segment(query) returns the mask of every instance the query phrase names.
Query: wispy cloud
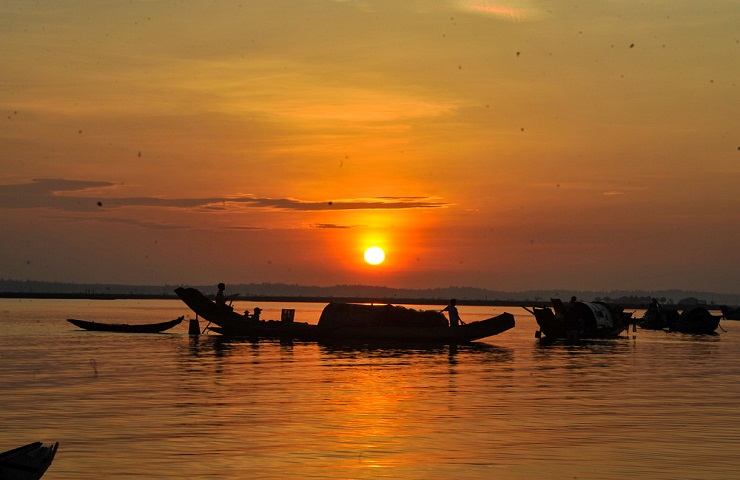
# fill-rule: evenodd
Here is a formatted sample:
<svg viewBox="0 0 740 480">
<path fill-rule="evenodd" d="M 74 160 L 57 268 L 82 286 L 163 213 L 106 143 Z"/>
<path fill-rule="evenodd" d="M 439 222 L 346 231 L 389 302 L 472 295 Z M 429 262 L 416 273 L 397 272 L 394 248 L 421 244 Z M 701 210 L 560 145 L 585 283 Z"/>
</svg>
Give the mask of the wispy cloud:
<svg viewBox="0 0 740 480">
<path fill-rule="evenodd" d="M 253 208 L 292 211 L 373 210 L 417 209 L 441 208 L 449 205 L 437 198 L 418 196 L 381 197 L 352 199 L 330 199 L 319 201 L 312 201 L 293 198 L 272 198 L 249 195 L 240 195 L 217 197 L 170 198 L 156 197 L 108 197 L 103 190 L 118 186 L 110 182 L 57 179 L 39 179 L 29 183 L 6 185 L 0 185 L 0 208 L 10 209 L 41 208 L 70 211 L 91 211 L 99 209 L 138 207 L 189 209 L 205 212 L 235 210 Z"/>
<path fill-rule="evenodd" d="M 312 228 L 319 229 L 347 229 L 354 228 L 353 226 L 347 225 L 333 224 L 327 223 L 323 223 L 321 224 L 315 224 L 311 225 Z"/>
<path fill-rule="evenodd" d="M 178 230 L 191 229 L 193 227 L 163 222 L 149 221 L 145 221 L 128 218 L 119 218 L 104 216 L 87 216 L 83 217 L 77 216 L 53 215 L 48 215 L 47 218 L 51 218 L 57 220 L 73 222 L 77 223 L 82 222 L 96 223 L 117 224 L 130 225 L 152 230 Z"/>
<path fill-rule="evenodd" d="M 514 21 L 520 21 L 532 19 L 539 15 L 540 11 L 536 8 L 527 0 L 456 0 L 456 5 L 460 8 L 470 12 L 494 16 L 503 19 Z"/>
</svg>

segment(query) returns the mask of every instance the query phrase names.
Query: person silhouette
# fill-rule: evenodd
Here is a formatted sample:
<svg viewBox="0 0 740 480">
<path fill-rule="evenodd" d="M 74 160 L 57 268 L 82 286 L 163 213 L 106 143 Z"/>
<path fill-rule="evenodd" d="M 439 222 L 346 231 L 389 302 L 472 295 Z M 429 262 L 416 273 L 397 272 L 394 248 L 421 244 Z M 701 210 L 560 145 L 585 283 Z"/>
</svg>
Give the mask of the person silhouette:
<svg viewBox="0 0 740 480">
<path fill-rule="evenodd" d="M 218 287 L 218 291 L 216 295 L 216 304 L 221 307 L 225 307 L 226 306 L 225 301 L 225 294 L 224 296 L 225 284 L 223 283 L 219 283 L 217 287 Z"/>
<path fill-rule="evenodd" d="M 460 324 L 461 320 L 458 311 L 456 307 L 456 299 L 451 299 L 447 307 L 445 307 L 441 312 L 447 312 L 449 317 L 450 327 L 456 327 Z"/>
</svg>

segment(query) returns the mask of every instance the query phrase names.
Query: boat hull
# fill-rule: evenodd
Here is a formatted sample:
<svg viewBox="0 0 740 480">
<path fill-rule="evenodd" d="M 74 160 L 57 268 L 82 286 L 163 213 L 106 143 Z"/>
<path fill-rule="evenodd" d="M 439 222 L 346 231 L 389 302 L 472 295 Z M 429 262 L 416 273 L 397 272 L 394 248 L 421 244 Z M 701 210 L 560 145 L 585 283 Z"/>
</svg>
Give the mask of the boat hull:
<svg viewBox="0 0 740 480">
<path fill-rule="evenodd" d="M 448 326 L 422 327 L 387 326 L 378 327 L 372 326 L 355 326 L 339 327 L 322 331 L 320 337 L 325 340 L 354 340 L 361 339 L 373 342 L 433 343 L 448 344 L 463 344 L 499 334 L 514 327 L 515 323 L 514 316 L 508 313 L 503 314 L 481 321 L 472 322 L 453 327 Z"/>
<path fill-rule="evenodd" d="M 89 331 L 119 332 L 122 333 L 160 333 L 176 326 L 184 320 L 184 315 L 179 318 L 165 322 L 150 324 L 115 324 L 105 323 L 75 319 L 67 319 L 68 322 L 76 326 Z"/>
<path fill-rule="evenodd" d="M 314 341 L 319 339 L 319 331 L 318 326 L 300 322 L 280 322 L 272 320 L 263 321 L 246 320 L 240 323 L 229 322 L 225 323 L 211 322 L 217 325 L 208 327 L 208 329 L 225 336 L 257 338 L 266 338 L 288 340 L 296 339 L 299 340 Z"/>
</svg>

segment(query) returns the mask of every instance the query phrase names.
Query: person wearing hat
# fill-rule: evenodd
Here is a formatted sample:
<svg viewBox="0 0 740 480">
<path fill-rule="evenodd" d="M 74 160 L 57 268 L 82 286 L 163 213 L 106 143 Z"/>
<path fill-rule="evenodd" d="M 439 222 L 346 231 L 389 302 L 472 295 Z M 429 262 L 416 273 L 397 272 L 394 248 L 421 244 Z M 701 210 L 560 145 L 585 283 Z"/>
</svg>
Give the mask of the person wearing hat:
<svg viewBox="0 0 740 480">
<path fill-rule="evenodd" d="M 261 308 L 257 307 L 255 307 L 253 313 L 251 317 L 254 320 L 259 320 L 260 318 L 260 314 L 262 310 Z"/>
</svg>

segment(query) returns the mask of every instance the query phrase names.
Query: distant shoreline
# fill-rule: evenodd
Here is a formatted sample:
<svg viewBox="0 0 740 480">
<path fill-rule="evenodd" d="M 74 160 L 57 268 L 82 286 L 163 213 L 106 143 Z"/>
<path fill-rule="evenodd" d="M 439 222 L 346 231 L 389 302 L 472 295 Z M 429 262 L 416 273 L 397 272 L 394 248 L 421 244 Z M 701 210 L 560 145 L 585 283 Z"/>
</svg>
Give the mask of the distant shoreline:
<svg viewBox="0 0 740 480">
<path fill-rule="evenodd" d="M 276 296 L 258 295 L 248 296 L 235 297 L 234 301 L 301 303 L 328 303 L 332 302 L 355 303 L 380 303 L 434 305 L 446 305 L 448 300 L 423 298 L 387 298 L 324 296 Z M 95 300 L 180 300 L 175 294 L 132 294 L 80 293 L 56 293 L 0 292 L 0 298 L 35 299 L 72 299 Z M 458 304 L 467 305 L 510 306 L 547 306 L 550 302 L 532 301 L 526 301 L 518 302 L 494 300 L 458 300 Z"/>
<path fill-rule="evenodd" d="M 551 298 L 569 299 L 574 296 L 583 301 L 594 302 L 602 301 L 608 304 L 621 306 L 630 310 L 647 308 L 652 299 L 658 299 L 663 306 L 681 308 L 694 305 L 701 305 L 713 310 L 721 305 L 740 306 L 740 294 L 710 292 L 694 290 L 665 289 L 659 290 L 583 290 L 569 288 L 557 289 L 552 288 L 520 291 L 492 290 L 482 288 L 456 286 L 416 289 L 365 285 L 341 285 L 325 286 L 276 283 L 228 283 L 228 293 L 242 292 L 237 298 L 241 301 L 254 302 L 347 302 L 434 305 L 446 305 L 453 297 L 462 305 L 507 306 L 549 306 Z M 174 292 L 177 287 L 193 287 L 206 294 L 215 294 L 215 284 L 174 284 L 152 285 L 98 283 L 75 283 L 47 281 L 0 279 L 0 298 L 74 299 L 97 300 L 125 299 L 138 300 L 160 300 L 177 299 Z"/>
<path fill-rule="evenodd" d="M 239 296 L 233 300 L 238 301 L 286 303 L 329 303 L 333 302 L 346 303 L 371 303 L 417 305 L 446 305 L 448 301 L 440 299 L 418 298 L 387 298 L 320 296 L 276 296 L 256 295 L 254 296 Z M 0 292 L 0 298 L 13 299 L 106 300 L 180 300 L 175 294 L 133 294 L 79 293 L 60 293 Z M 465 306 L 524 307 L 547 307 L 552 304 L 548 301 L 531 301 L 458 299 L 458 305 Z M 645 309 L 647 305 L 615 302 L 606 302 L 613 305 L 618 305 L 627 310 Z M 664 304 L 667 308 L 686 308 L 688 305 Z M 719 305 L 701 305 L 710 310 L 719 310 Z"/>
</svg>

